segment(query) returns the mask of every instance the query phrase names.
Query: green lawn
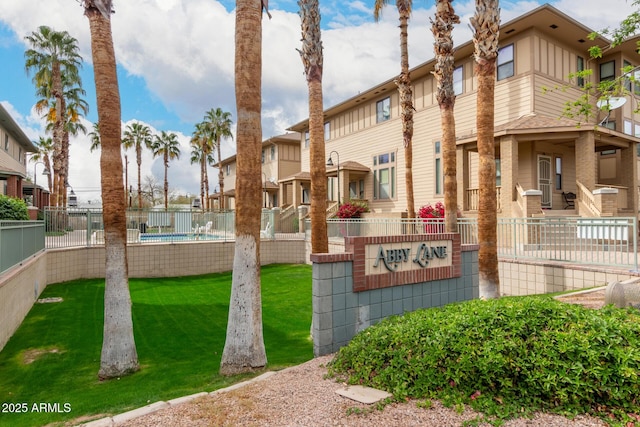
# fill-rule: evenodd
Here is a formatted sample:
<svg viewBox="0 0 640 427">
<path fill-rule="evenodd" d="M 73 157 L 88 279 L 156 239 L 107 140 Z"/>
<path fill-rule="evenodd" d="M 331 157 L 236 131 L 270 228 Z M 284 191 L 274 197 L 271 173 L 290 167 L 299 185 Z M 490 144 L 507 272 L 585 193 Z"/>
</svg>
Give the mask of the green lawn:
<svg viewBox="0 0 640 427">
<path fill-rule="evenodd" d="M 231 272 L 191 277 L 130 280 L 135 336 L 141 370 L 132 376 L 104 382 L 97 380 L 102 338 L 104 280 L 81 280 L 48 286 L 41 297 L 62 297 L 64 302 L 34 305 L 24 322 L 0 354 L 0 426 L 37 426 L 94 414 L 116 414 L 160 400 L 165 400 L 202 391 L 210 391 L 244 379 L 240 376 L 229 379 L 217 375 L 224 343 L 231 283 Z M 312 312 L 311 297 L 311 267 L 306 265 L 271 265 L 262 268 L 262 293 L 264 336 L 269 370 L 304 362 L 314 357 L 309 335 Z M 36 412 L 41 403 L 48 404 L 47 412 Z M 26 413 L 13 413 L 26 407 Z"/>
</svg>

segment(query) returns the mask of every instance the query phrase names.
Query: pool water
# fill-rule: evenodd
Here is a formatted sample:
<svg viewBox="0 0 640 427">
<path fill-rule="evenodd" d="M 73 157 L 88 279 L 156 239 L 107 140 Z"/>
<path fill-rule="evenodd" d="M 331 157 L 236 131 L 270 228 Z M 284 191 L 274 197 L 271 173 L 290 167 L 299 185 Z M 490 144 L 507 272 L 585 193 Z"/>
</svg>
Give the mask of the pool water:
<svg viewBox="0 0 640 427">
<path fill-rule="evenodd" d="M 184 233 L 170 233 L 152 234 L 146 233 L 140 235 L 140 242 L 164 242 L 187 241 L 212 240 L 218 240 L 221 239 L 217 236 L 204 234 Z"/>
</svg>

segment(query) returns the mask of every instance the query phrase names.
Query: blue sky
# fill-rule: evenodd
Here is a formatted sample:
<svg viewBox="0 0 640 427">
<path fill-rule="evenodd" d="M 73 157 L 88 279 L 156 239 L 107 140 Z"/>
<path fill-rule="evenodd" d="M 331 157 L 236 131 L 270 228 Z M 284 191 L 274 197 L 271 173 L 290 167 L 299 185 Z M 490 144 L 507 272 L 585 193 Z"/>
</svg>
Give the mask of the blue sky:
<svg viewBox="0 0 640 427">
<path fill-rule="evenodd" d="M 182 158 L 170 165 L 169 184 L 177 193 L 199 193 L 199 168 L 190 164 L 189 139 L 195 125 L 208 109 L 219 107 L 235 116 L 233 79 L 234 1 L 194 0 L 114 0 L 115 12 L 112 22 L 122 106 L 122 125 L 135 121 L 142 121 L 158 132 L 162 130 L 176 132 L 181 142 Z M 323 84 L 325 106 L 331 106 L 394 76 L 398 72 L 399 48 L 395 1 L 385 8 L 380 22 L 374 23 L 372 16 L 373 0 L 349 2 L 320 0 L 325 61 Z M 24 71 L 25 36 L 41 25 L 67 31 L 78 40 L 81 54 L 85 60 L 82 76 L 90 108 L 86 125 L 88 129 L 97 120 L 88 24 L 78 3 L 73 0 L 21 0 L 0 2 L 0 100 L 32 140 L 44 135 L 42 120 L 32 110 L 35 99 L 31 79 Z M 271 0 L 268 5 L 273 18 L 263 20 L 263 138 L 278 135 L 307 116 L 307 88 L 299 55 L 295 48 L 300 48 L 300 23 L 297 0 Z M 72 141 L 69 181 L 81 200 L 99 200 L 99 153 L 89 153 L 88 137 L 80 136 Z M 632 10 L 627 0 L 611 0 L 603 11 L 601 0 L 583 0 L 580 8 L 575 8 L 575 0 L 564 0 L 549 3 L 593 29 L 614 26 Z M 409 30 L 410 67 L 433 58 L 432 41 L 429 19 L 434 15 L 433 1 L 414 1 Z M 462 22 L 453 33 L 456 44 L 470 40 L 468 22 L 474 11 L 473 1 L 453 1 L 453 5 Z M 542 4 L 537 1 L 503 2 L 501 18 L 504 23 Z M 161 162 L 145 152 L 141 174 L 163 181 L 163 170 Z M 223 158 L 235 154 L 235 142 L 231 140 L 223 143 Z M 130 161 L 129 184 L 136 186 L 135 163 Z"/>
</svg>

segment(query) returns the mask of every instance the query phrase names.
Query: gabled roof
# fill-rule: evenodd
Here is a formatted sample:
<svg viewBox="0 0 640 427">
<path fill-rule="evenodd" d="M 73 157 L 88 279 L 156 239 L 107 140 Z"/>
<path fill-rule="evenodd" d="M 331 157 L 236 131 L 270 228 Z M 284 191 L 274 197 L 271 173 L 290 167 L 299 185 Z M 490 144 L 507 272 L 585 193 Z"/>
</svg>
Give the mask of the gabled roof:
<svg viewBox="0 0 640 427">
<path fill-rule="evenodd" d="M 290 132 L 275 136 L 265 139 L 262 143 L 262 149 L 270 145 L 286 144 L 287 145 L 300 145 L 301 135 L 299 132 Z M 220 164 L 225 165 L 236 162 L 236 156 L 235 154 L 222 160 Z"/>
<path fill-rule="evenodd" d="M 566 45 L 577 50 L 583 50 L 587 56 L 589 47 L 598 45 L 604 48 L 612 43 L 604 37 L 598 37 L 592 41 L 586 37 L 594 31 L 549 4 L 545 4 L 508 22 L 501 24 L 500 29 L 500 41 L 504 40 L 533 28 L 542 33 L 561 41 Z M 395 83 L 396 75 L 389 79 L 344 101 L 329 108 L 323 112 L 326 120 L 359 104 L 363 101 L 373 100 L 384 96 L 397 90 Z M 435 57 L 411 69 L 410 73 L 413 81 L 427 76 L 434 70 Z M 472 40 L 455 47 L 454 55 L 457 60 L 470 57 L 474 52 L 474 45 Z M 308 117 L 302 121 L 292 126 L 287 130 L 302 132 L 308 129 Z M 631 50 L 635 51 L 636 47 L 635 43 L 625 42 L 626 43 L 606 53 L 618 50 Z"/>
<path fill-rule="evenodd" d="M 37 152 L 37 147 L 33 143 L 26 135 L 20 127 L 14 120 L 4 107 L 0 103 L 0 127 L 6 130 L 21 147 L 27 152 Z"/>
</svg>

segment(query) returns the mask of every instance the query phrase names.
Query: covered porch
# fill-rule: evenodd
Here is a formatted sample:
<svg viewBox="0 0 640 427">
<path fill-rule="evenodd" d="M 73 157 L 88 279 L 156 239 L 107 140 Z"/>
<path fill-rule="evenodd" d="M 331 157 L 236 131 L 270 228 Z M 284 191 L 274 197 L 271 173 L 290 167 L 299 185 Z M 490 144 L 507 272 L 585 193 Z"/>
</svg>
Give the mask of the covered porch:
<svg viewBox="0 0 640 427">
<path fill-rule="evenodd" d="M 533 114 L 495 128 L 496 187 L 499 217 L 558 216 L 572 215 L 585 217 L 638 216 L 638 164 L 636 147 L 640 139 L 614 130 L 591 124 L 580 125 L 572 120 L 547 117 Z M 477 212 L 478 194 L 477 176 L 479 163 L 476 141 L 472 137 L 458 142 L 457 150 L 458 184 L 458 203 L 465 214 L 472 216 Z"/>
</svg>

